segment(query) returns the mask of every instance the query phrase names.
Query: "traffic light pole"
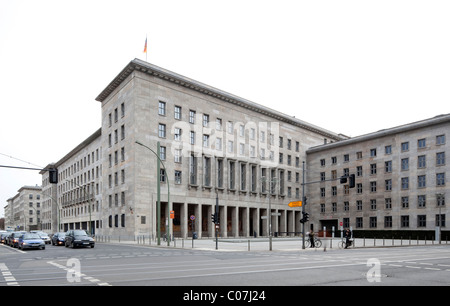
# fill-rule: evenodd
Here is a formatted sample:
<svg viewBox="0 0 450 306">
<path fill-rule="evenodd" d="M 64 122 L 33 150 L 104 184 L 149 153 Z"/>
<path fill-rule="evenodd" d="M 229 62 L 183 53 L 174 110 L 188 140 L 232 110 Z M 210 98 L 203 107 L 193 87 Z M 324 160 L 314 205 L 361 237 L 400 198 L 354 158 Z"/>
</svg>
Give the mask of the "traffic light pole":
<svg viewBox="0 0 450 306">
<path fill-rule="evenodd" d="M 218 250 L 218 233 L 219 215 L 219 205 L 218 192 L 216 188 L 216 199 L 215 212 L 214 217 L 215 225 L 215 234 L 216 246 L 216 250 Z"/>
<path fill-rule="evenodd" d="M 305 208 L 306 204 L 305 197 L 305 161 L 303 161 L 302 164 L 302 205 L 302 219 L 305 213 Z M 302 222 L 302 249 L 305 249 L 305 222 Z"/>
</svg>

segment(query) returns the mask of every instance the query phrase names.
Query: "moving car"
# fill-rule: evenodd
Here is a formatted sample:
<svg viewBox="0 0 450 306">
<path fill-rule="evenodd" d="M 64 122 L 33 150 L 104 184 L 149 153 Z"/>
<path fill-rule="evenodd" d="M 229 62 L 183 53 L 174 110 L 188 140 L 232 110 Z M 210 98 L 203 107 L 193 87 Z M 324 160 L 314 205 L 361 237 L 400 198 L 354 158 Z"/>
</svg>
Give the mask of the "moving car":
<svg viewBox="0 0 450 306">
<path fill-rule="evenodd" d="M 18 248 L 23 250 L 32 248 L 44 250 L 45 248 L 45 243 L 40 236 L 36 233 L 25 233 L 19 237 L 18 244 Z"/>
<path fill-rule="evenodd" d="M 48 234 L 42 231 L 29 231 L 32 233 L 38 234 L 42 239 L 45 243 L 46 244 L 50 244 L 51 242 L 51 240 Z"/>
<path fill-rule="evenodd" d="M 24 231 L 14 231 L 16 232 L 12 232 L 12 233 L 9 237 L 9 245 L 14 248 L 18 246 L 19 237 L 28 232 Z"/>
<path fill-rule="evenodd" d="M 64 245 L 65 241 L 66 232 L 56 232 L 52 237 L 51 242 L 52 240 L 52 245 Z"/>
<path fill-rule="evenodd" d="M 70 230 L 66 232 L 65 241 L 65 246 L 74 248 L 75 247 L 82 246 L 86 247 L 89 246 L 94 249 L 95 243 L 95 242 L 93 238 L 88 236 L 86 232 L 83 230 Z"/>
</svg>

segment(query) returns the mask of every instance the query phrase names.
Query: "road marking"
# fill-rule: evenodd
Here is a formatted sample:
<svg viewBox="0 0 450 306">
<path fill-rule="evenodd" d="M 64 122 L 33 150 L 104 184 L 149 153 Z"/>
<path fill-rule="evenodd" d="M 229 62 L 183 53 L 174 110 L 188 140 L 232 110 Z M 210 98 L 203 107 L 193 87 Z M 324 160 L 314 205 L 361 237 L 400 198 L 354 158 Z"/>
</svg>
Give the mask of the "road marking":
<svg viewBox="0 0 450 306">
<path fill-rule="evenodd" d="M 79 272 L 75 272 L 75 275 L 88 281 L 95 284 L 96 283 L 100 286 L 111 286 L 110 284 L 106 282 L 100 283 L 100 280 L 93 277 L 87 276 L 86 274 Z M 52 265 L 63 270 L 67 271 L 71 270 L 73 273 L 72 269 L 69 268 L 63 265 L 50 261 L 47 262 L 47 263 Z"/>
<path fill-rule="evenodd" d="M 5 281 L 8 286 L 19 286 L 19 285 L 14 276 L 12 276 L 12 274 L 9 269 L 6 265 L 5 263 L 0 263 L 0 271 L 1 271 Z"/>
</svg>

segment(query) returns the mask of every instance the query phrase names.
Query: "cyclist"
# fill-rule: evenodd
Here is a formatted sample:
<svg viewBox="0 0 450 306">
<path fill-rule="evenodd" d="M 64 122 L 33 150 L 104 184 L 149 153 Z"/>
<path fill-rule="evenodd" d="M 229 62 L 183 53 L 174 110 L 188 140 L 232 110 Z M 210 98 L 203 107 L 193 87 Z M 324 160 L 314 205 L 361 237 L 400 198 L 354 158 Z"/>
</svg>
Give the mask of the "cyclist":
<svg viewBox="0 0 450 306">
<path fill-rule="evenodd" d="M 346 240 L 345 244 L 346 243 L 345 249 L 349 247 L 350 245 L 351 247 L 351 233 L 349 229 L 345 229 L 347 230 L 344 233 L 344 237 Z"/>
<path fill-rule="evenodd" d="M 314 232 L 312 231 L 311 230 L 308 234 L 310 242 L 310 248 L 314 248 L 315 246 Z"/>
</svg>

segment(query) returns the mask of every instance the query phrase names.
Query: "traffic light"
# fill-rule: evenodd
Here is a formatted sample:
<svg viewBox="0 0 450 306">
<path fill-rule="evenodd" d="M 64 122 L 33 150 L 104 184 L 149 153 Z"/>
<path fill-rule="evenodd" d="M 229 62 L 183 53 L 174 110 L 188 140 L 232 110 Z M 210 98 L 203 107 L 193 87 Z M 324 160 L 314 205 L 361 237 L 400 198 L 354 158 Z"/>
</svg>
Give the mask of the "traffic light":
<svg viewBox="0 0 450 306">
<path fill-rule="evenodd" d="M 58 182 L 58 170 L 56 168 L 53 168 L 49 169 L 49 183 L 53 184 L 57 184 Z"/>
<path fill-rule="evenodd" d="M 309 214 L 305 212 L 301 212 L 303 213 L 304 222 L 308 222 L 309 220 Z"/>
<path fill-rule="evenodd" d="M 300 218 L 300 223 L 305 223 L 309 221 L 309 214 L 305 212 L 302 212 L 303 216 L 301 220 Z"/>
<path fill-rule="evenodd" d="M 340 177 L 340 183 L 343 184 L 347 183 L 347 176 L 344 176 Z"/>
<path fill-rule="evenodd" d="M 215 214 L 211 214 L 211 219 L 214 224 L 218 224 L 218 218 L 217 213 L 213 213 Z"/>
<path fill-rule="evenodd" d="M 355 174 L 351 174 L 349 177 L 349 188 L 354 188 L 355 186 Z"/>
</svg>

